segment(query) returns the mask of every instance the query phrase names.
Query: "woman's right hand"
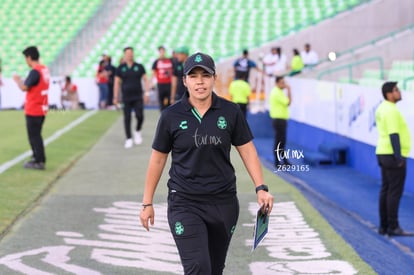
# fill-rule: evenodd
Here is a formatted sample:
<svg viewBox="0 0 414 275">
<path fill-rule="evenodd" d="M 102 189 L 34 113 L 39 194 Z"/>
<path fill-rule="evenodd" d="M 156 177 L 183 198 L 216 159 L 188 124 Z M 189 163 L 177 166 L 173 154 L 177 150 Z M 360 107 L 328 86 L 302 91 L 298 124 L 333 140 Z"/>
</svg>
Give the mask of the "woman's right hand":
<svg viewBox="0 0 414 275">
<path fill-rule="evenodd" d="M 140 218 L 142 226 L 148 231 L 149 231 L 149 225 L 148 220 L 150 223 L 152 227 L 154 224 L 154 209 L 152 205 L 151 206 L 147 206 L 142 209 L 140 214 Z"/>
</svg>

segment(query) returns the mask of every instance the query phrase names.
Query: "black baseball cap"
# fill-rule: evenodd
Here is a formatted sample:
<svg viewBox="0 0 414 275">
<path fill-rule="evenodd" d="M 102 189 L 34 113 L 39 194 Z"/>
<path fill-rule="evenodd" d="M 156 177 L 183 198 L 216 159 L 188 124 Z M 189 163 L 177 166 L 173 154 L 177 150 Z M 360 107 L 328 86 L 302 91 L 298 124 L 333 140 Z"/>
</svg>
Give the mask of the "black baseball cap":
<svg viewBox="0 0 414 275">
<path fill-rule="evenodd" d="M 215 65 L 214 61 L 211 56 L 198 52 L 188 57 L 184 64 L 184 75 L 188 75 L 194 68 L 199 67 L 203 68 L 205 70 L 209 73 L 213 75 L 215 74 Z"/>
</svg>

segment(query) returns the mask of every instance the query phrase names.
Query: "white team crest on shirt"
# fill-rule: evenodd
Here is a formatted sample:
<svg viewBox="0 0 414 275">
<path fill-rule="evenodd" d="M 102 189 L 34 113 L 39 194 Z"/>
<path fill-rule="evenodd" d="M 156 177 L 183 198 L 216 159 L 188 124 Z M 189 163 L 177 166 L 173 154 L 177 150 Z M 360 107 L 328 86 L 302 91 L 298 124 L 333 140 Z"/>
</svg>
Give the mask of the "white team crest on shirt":
<svg viewBox="0 0 414 275">
<path fill-rule="evenodd" d="M 223 130 L 227 128 L 227 123 L 226 119 L 222 116 L 220 116 L 219 118 L 218 116 L 217 125 L 218 128 Z"/>
</svg>

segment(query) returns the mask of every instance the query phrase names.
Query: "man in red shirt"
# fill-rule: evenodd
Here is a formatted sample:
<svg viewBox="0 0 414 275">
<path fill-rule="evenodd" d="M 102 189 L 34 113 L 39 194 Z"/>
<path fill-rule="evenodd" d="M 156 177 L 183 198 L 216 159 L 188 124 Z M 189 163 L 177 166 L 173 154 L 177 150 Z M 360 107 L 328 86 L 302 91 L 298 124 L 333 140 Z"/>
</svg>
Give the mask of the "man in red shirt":
<svg viewBox="0 0 414 275">
<path fill-rule="evenodd" d="M 29 140 L 33 154 L 32 159 L 24 164 L 24 168 L 33 169 L 44 170 L 46 160 L 43 140 L 41 134 L 42 128 L 48 108 L 48 94 L 50 75 L 48 68 L 39 63 L 40 54 L 36 46 L 30 46 L 23 51 L 27 65 L 32 69 L 29 73 L 28 77 L 23 81 L 17 74 L 12 77 L 21 90 L 26 93 L 24 108 L 26 119 L 26 124 Z"/>
<path fill-rule="evenodd" d="M 165 56 L 165 49 L 162 45 L 158 48 L 159 54 L 159 58 L 154 61 L 152 68 L 152 72 L 155 76 L 157 81 L 158 95 L 160 107 L 161 111 L 170 105 L 171 84 L 172 78 L 173 68 L 173 64 L 172 59 Z"/>
</svg>

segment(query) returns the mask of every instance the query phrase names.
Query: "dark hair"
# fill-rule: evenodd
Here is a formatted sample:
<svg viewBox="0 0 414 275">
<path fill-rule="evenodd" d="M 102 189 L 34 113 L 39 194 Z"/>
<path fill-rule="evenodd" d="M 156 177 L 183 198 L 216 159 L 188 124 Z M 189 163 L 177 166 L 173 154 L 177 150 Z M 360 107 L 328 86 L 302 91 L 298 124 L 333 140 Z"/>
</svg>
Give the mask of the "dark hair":
<svg viewBox="0 0 414 275">
<path fill-rule="evenodd" d="M 281 55 L 282 50 L 281 47 L 277 47 L 276 50 L 278 55 Z"/>
<path fill-rule="evenodd" d="M 299 53 L 298 49 L 294 48 L 296 49 L 293 49 L 294 56 L 295 55 L 300 55 L 300 51 Z"/>
<path fill-rule="evenodd" d="M 275 82 L 277 83 L 285 78 L 283 77 L 285 76 L 276 76 Z"/>
<path fill-rule="evenodd" d="M 28 47 L 22 52 L 25 57 L 29 57 L 34 61 L 38 61 L 40 57 L 39 51 L 38 50 L 36 46 L 31 46 L 29 47 Z"/>
<path fill-rule="evenodd" d="M 65 78 L 66 82 L 71 82 L 71 77 L 70 76 L 66 76 Z"/>
<path fill-rule="evenodd" d="M 388 99 L 387 98 L 386 94 L 389 93 L 393 92 L 393 90 L 397 85 L 398 82 L 385 82 L 382 87 L 382 94 L 384 98 L 384 99 Z"/>
<path fill-rule="evenodd" d="M 243 55 L 248 55 L 248 50 L 246 49 L 243 50 Z"/>
<path fill-rule="evenodd" d="M 161 45 L 161 46 L 158 47 L 158 50 L 162 50 L 161 49 L 165 50 L 165 47 Z"/>
<path fill-rule="evenodd" d="M 126 46 L 123 50 L 124 54 L 127 50 L 132 50 L 133 52 L 133 47 L 129 46 L 127 48 Z"/>
</svg>

